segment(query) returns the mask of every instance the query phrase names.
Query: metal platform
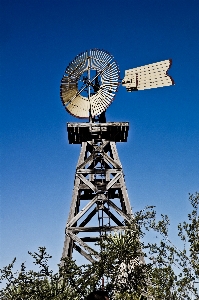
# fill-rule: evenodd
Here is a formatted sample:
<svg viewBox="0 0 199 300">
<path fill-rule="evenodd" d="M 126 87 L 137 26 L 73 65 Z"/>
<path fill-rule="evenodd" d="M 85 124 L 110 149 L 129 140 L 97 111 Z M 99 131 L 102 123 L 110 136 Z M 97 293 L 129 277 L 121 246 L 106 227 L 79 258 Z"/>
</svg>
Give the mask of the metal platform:
<svg viewBox="0 0 199 300">
<path fill-rule="evenodd" d="M 70 144 L 80 144 L 84 142 L 95 140 L 98 141 L 103 140 L 107 140 L 115 142 L 126 142 L 127 140 L 129 127 L 129 123 L 127 122 L 109 122 L 105 123 L 67 123 L 68 139 Z"/>
</svg>

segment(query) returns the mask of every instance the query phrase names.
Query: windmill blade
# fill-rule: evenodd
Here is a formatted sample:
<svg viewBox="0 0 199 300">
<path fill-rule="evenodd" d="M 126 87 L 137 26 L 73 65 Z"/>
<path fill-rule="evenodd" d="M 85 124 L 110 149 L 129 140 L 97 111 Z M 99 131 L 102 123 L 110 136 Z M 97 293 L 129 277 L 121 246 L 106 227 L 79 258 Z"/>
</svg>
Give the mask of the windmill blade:
<svg viewBox="0 0 199 300">
<path fill-rule="evenodd" d="M 167 73 L 168 69 L 171 67 L 172 61 L 171 59 L 167 60 L 166 60 L 154 63 L 139 67 L 131 69 L 125 71 L 125 76 L 123 80 L 122 81 L 122 85 L 126 87 L 127 91 L 131 92 L 133 91 L 142 90 L 161 87 L 167 86 L 174 85 L 174 81 L 171 76 L 170 77 Z"/>
<path fill-rule="evenodd" d="M 76 56 L 66 69 L 61 81 L 60 90 L 60 94 L 61 100 L 67 111 L 72 115 L 79 118 L 86 118 L 98 116 L 107 109 L 114 99 L 120 83 L 120 74 L 118 65 L 111 54 L 106 51 L 97 49 L 93 49 L 83 52 Z M 81 86 L 77 84 L 81 82 Z"/>
</svg>

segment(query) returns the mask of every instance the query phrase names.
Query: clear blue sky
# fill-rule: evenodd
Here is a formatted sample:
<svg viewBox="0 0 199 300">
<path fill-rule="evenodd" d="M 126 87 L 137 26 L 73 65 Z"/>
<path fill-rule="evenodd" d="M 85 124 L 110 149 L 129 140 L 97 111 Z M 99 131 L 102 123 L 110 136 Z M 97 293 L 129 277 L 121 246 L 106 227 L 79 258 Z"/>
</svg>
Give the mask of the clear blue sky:
<svg viewBox="0 0 199 300">
<path fill-rule="evenodd" d="M 60 80 L 67 65 L 77 54 L 91 48 L 105 49 L 113 54 L 119 65 L 122 77 L 127 69 L 162 60 L 172 58 L 173 64 L 169 72 L 177 85 L 168 87 L 131 93 L 127 93 L 124 87 L 120 87 L 114 102 L 107 111 L 107 121 L 130 121 L 130 128 L 128 142 L 117 146 L 123 166 L 129 197 L 134 211 L 141 209 L 147 205 L 156 205 L 158 213 L 164 213 L 169 215 L 172 227 L 171 234 L 175 242 L 176 224 L 185 219 L 189 209 L 188 194 L 199 190 L 199 10 L 199 0 L 150 0 L 141 1 L 129 0 L 123 1 L 109 0 L 93 1 L 71 0 L 65 1 L 39 0 L 0 0 L 1 20 L 1 130 L 1 216 L 0 267 L 7 265 L 16 255 L 18 264 L 28 259 L 27 250 L 36 251 L 38 246 L 46 246 L 53 257 L 52 265 L 56 266 L 62 253 L 65 226 L 71 200 L 75 170 L 80 149 L 80 145 L 69 145 L 67 140 L 66 123 L 79 121 L 67 113 L 62 106 L 59 95 Z"/>
</svg>

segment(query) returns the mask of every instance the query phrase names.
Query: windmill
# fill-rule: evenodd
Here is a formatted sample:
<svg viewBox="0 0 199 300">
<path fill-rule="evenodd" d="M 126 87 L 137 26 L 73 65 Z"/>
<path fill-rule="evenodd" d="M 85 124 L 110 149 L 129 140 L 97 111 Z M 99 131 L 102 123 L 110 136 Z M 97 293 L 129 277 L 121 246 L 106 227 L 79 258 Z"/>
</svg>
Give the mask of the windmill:
<svg viewBox="0 0 199 300">
<path fill-rule="evenodd" d="M 130 222 L 133 216 L 124 178 L 123 170 L 116 147 L 116 142 L 126 142 L 128 136 L 129 122 L 106 122 L 105 112 L 114 99 L 118 89 L 119 85 L 125 86 L 128 92 L 167 86 L 174 84 L 173 79 L 166 73 L 171 65 L 171 60 L 167 60 L 131 69 L 125 71 L 125 77 L 120 81 L 120 73 L 118 65 L 113 56 L 106 51 L 97 49 L 91 49 L 76 56 L 66 69 L 61 81 L 60 94 L 62 102 L 68 112 L 72 115 L 78 118 L 85 118 L 89 122 L 71 123 L 67 123 L 68 139 L 70 144 L 81 144 L 81 149 L 79 158 L 76 169 L 72 199 L 65 232 L 65 239 L 62 257 L 72 257 L 74 249 L 84 256 L 88 261 L 93 262 L 99 259 L 99 254 L 93 244 L 101 239 L 105 234 L 115 231 L 124 230 L 126 223 Z"/>
</svg>

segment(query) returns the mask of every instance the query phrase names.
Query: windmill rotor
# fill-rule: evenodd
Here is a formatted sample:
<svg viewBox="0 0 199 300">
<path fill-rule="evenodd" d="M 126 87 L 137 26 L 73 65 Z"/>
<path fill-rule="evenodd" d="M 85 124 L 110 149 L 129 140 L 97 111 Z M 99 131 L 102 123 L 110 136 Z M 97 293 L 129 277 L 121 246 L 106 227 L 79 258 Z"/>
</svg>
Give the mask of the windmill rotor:
<svg viewBox="0 0 199 300">
<path fill-rule="evenodd" d="M 63 77 L 61 81 L 60 94 L 62 102 L 68 112 L 74 116 L 81 118 L 85 118 L 97 116 L 104 112 L 112 102 L 114 98 L 120 83 L 120 74 L 118 65 L 111 54 L 106 51 L 97 49 L 91 49 L 76 56 L 66 69 Z"/>
</svg>

